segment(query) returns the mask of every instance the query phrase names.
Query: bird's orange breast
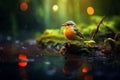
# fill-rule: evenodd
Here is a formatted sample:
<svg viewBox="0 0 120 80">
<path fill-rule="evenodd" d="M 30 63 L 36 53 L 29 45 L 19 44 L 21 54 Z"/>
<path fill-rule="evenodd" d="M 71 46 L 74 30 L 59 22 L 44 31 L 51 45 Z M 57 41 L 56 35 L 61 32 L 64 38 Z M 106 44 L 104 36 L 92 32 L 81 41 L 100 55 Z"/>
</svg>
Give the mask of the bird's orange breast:
<svg viewBox="0 0 120 80">
<path fill-rule="evenodd" d="M 66 26 L 64 30 L 64 34 L 68 39 L 73 40 L 74 38 L 74 34 L 73 30 L 72 30 L 68 27 Z"/>
</svg>

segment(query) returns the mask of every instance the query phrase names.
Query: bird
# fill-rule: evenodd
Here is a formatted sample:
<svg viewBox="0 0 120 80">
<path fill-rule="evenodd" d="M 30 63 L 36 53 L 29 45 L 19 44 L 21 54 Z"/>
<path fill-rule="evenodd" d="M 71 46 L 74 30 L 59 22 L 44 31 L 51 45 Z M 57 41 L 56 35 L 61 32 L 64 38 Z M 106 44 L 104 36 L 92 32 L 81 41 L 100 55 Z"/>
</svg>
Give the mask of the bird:
<svg viewBox="0 0 120 80">
<path fill-rule="evenodd" d="M 77 29 L 76 24 L 74 21 L 70 20 L 61 25 L 64 26 L 64 34 L 68 40 L 78 40 L 79 41 L 83 39 L 84 37 L 82 33 Z"/>
</svg>

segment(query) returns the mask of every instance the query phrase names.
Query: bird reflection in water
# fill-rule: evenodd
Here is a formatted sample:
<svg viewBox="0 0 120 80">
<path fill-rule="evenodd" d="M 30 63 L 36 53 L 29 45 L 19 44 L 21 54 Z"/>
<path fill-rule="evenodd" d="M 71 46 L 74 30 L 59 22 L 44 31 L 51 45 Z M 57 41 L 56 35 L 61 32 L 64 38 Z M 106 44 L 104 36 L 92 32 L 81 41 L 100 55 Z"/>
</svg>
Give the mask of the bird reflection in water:
<svg viewBox="0 0 120 80">
<path fill-rule="evenodd" d="M 87 51 L 82 50 L 79 51 L 75 49 L 78 49 L 76 45 L 72 45 L 68 43 L 66 43 L 64 49 L 63 47 L 63 52 L 62 49 L 60 53 L 63 54 L 64 58 L 65 56 L 65 61 L 63 69 L 63 72 L 67 80 L 93 80 L 92 71 L 92 65 L 83 59 L 82 59 L 81 55 L 82 57 L 82 53 L 87 54 Z M 80 52 L 81 51 L 81 54 Z"/>
<path fill-rule="evenodd" d="M 91 74 L 92 68 L 92 66 L 88 63 L 80 59 L 81 58 L 76 55 L 69 54 L 71 55 L 68 55 L 63 68 L 63 72 L 67 80 L 93 80 L 93 78 Z"/>
</svg>

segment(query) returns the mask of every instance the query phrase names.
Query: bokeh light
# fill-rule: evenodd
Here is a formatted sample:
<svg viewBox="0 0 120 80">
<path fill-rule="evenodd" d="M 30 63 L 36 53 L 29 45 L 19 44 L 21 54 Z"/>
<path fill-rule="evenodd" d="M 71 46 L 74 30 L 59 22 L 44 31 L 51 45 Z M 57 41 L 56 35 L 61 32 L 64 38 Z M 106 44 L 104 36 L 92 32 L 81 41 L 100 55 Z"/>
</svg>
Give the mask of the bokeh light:
<svg viewBox="0 0 120 80">
<path fill-rule="evenodd" d="M 23 11 L 27 11 L 28 9 L 28 3 L 26 2 L 22 2 L 20 5 L 20 10 Z"/>
<path fill-rule="evenodd" d="M 21 53 L 21 54 L 18 55 L 19 63 L 18 61 L 18 66 L 21 67 L 26 67 L 28 63 L 27 60 L 27 56 Z"/>
<path fill-rule="evenodd" d="M 90 6 L 90 7 L 87 8 L 87 12 L 89 15 L 93 15 L 94 13 L 94 8 Z"/>
<path fill-rule="evenodd" d="M 83 73 L 87 73 L 89 70 L 87 67 L 83 67 L 82 70 Z"/>
<path fill-rule="evenodd" d="M 22 62 L 18 62 L 19 67 L 26 67 L 28 63 L 29 62 L 26 61 Z"/>
<path fill-rule="evenodd" d="M 53 5 L 52 9 L 54 10 L 52 11 L 56 11 L 54 12 L 58 11 L 58 7 L 59 9 L 58 5 L 54 4 L 56 5 Z"/>
<path fill-rule="evenodd" d="M 18 59 L 21 60 L 26 60 L 27 58 L 27 56 L 21 53 L 18 55 Z"/>
</svg>

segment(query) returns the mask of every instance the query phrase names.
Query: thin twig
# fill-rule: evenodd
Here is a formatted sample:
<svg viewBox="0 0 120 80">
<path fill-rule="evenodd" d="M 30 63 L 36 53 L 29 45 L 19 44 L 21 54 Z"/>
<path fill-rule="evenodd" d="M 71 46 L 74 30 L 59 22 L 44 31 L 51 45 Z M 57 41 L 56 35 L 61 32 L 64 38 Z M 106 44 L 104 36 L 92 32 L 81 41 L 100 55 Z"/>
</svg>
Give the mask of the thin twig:
<svg viewBox="0 0 120 80">
<path fill-rule="evenodd" d="M 100 25 L 104 19 L 106 17 L 104 16 L 103 16 L 99 23 L 98 22 L 97 27 L 91 38 L 91 40 L 93 40 L 97 33 L 98 33 Z"/>
</svg>

